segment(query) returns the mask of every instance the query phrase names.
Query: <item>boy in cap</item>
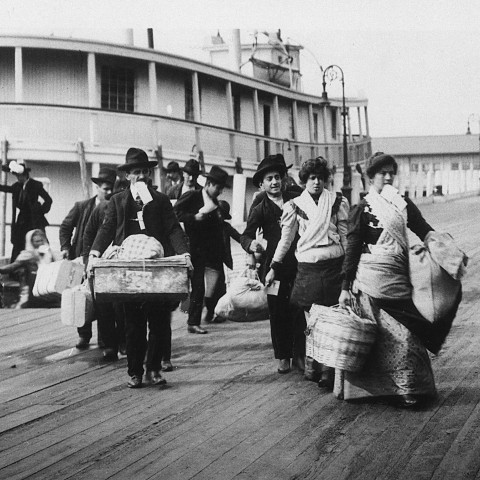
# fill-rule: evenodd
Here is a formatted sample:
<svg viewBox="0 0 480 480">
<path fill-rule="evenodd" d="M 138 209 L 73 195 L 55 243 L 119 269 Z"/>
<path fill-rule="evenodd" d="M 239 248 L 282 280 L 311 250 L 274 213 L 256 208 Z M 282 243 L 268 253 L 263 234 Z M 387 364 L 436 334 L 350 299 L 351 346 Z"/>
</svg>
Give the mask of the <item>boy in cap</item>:
<svg viewBox="0 0 480 480">
<path fill-rule="evenodd" d="M 281 236 L 281 229 L 280 222 L 284 203 L 298 196 L 298 192 L 282 192 L 282 181 L 287 173 L 287 167 L 281 154 L 267 156 L 259 165 L 253 177 L 254 186 L 261 187 L 265 193 L 257 204 L 251 209 L 245 230 L 241 238 L 241 244 L 245 251 L 252 254 L 263 253 L 266 257 L 264 267 L 269 266 Z M 295 278 L 297 262 L 294 254 L 296 242 L 294 242 L 279 269 L 277 277 L 280 283 L 277 296 L 268 295 L 268 302 L 270 317 L 271 335 L 275 358 L 278 360 L 278 373 L 284 373 L 290 372 L 290 360 L 293 356 L 294 338 L 294 311 L 289 302 L 291 289 Z M 267 242 L 266 252 L 256 239 L 257 229 L 262 229 L 264 238 Z M 266 272 L 261 272 L 260 278 L 265 278 Z"/>
<path fill-rule="evenodd" d="M 183 181 L 180 182 L 167 190 L 167 196 L 172 200 L 177 200 L 185 193 L 194 190 L 200 190 L 203 188 L 198 184 L 197 179 L 201 172 L 200 169 L 200 163 L 194 159 L 190 159 L 182 168 Z"/>
</svg>

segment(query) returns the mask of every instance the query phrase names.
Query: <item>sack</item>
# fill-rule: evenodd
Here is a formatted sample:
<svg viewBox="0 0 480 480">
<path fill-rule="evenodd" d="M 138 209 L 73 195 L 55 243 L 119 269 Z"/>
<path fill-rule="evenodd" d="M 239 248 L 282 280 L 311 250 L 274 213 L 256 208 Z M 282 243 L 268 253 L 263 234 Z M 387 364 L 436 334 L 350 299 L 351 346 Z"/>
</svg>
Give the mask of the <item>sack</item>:
<svg viewBox="0 0 480 480">
<path fill-rule="evenodd" d="M 136 235 L 131 235 L 124 240 L 118 253 L 117 258 L 121 260 L 132 260 L 145 259 L 164 258 L 164 250 L 162 245 L 156 238 L 142 234 L 138 234 Z"/>
<path fill-rule="evenodd" d="M 49 298 L 54 299 L 59 299 L 63 291 L 68 288 L 81 284 L 85 268 L 81 265 L 68 260 L 62 260 L 46 264 L 40 265 L 38 269 L 32 292 L 35 297 Z"/>
<path fill-rule="evenodd" d="M 81 284 L 67 289 L 62 292 L 61 301 L 61 320 L 62 324 L 77 327 L 81 327 L 86 323 L 94 319 L 94 307 L 90 290 L 86 284 Z"/>
<path fill-rule="evenodd" d="M 464 273 L 468 258 L 453 242 L 452 237 L 447 234 L 437 234 L 433 231 L 427 247 L 422 244 L 412 246 L 409 253 L 410 271 L 410 279 L 412 286 L 412 299 L 414 304 L 423 317 L 431 323 L 437 322 L 448 314 L 456 304 L 461 287 L 460 279 Z"/>
<path fill-rule="evenodd" d="M 233 306 L 229 292 L 228 292 L 219 299 L 215 308 L 215 315 L 221 317 L 225 318 L 228 320 L 238 322 L 249 322 L 268 319 L 269 315 L 268 309 L 256 310 L 250 310 L 242 308 L 237 308 Z"/>
<path fill-rule="evenodd" d="M 236 278 L 231 281 L 228 289 L 233 307 L 236 309 L 257 310 L 255 311 L 268 309 L 267 295 L 266 292 L 265 287 L 260 281 L 256 272 L 254 272 L 255 278 L 247 278 L 246 276 L 249 272 L 245 271 L 241 276 Z"/>
<path fill-rule="evenodd" d="M 350 308 L 344 308 L 339 306 L 327 307 L 321 305 L 313 304 L 308 315 L 306 338 L 306 356 L 310 357 L 318 362 L 330 367 L 353 372 L 361 370 L 369 354 L 376 337 L 377 325 L 375 321 L 361 318 Z"/>
</svg>

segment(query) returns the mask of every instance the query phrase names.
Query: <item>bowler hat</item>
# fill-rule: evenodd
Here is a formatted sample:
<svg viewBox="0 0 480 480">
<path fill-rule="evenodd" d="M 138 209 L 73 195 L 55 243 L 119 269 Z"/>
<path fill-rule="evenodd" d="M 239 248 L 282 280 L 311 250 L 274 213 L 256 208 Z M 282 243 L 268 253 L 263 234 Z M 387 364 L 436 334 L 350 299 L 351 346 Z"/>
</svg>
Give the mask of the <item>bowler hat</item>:
<svg viewBox="0 0 480 480">
<path fill-rule="evenodd" d="M 218 202 L 222 215 L 224 219 L 229 220 L 232 218 L 230 214 L 230 206 L 228 202 L 224 200 L 219 200 Z"/>
<path fill-rule="evenodd" d="M 15 173 L 13 174 L 18 173 L 29 172 L 32 170 L 26 166 L 22 159 L 18 161 L 13 160 L 7 164 L 3 165 L 2 166 L 2 170 L 6 172 Z M 22 169 L 23 167 L 23 171 L 21 171 Z"/>
<path fill-rule="evenodd" d="M 275 155 L 270 155 L 263 159 L 258 166 L 252 180 L 254 185 L 259 188 L 265 174 L 272 171 L 278 171 L 281 177 L 283 178 L 287 172 L 288 167 L 286 165 L 283 155 L 279 154 L 273 154 Z"/>
<path fill-rule="evenodd" d="M 98 177 L 92 177 L 91 180 L 94 184 L 100 185 L 104 183 L 108 183 L 112 185 L 113 188 L 116 178 L 116 171 L 113 169 L 105 167 L 102 168 L 100 168 L 99 172 Z"/>
<path fill-rule="evenodd" d="M 151 168 L 157 166 L 158 162 L 156 161 L 149 161 L 146 153 L 144 150 L 132 147 L 127 151 L 126 156 L 126 163 L 118 167 L 118 170 L 123 171 L 128 171 L 134 168 L 140 167 Z"/>
<path fill-rule="evenodd" d="M 382 152 L 375 152 L 368 160 L 366 166 L 366 173 L 369 178 L 373 178 L 378 171 L 384 166 L 390 164 L 394 166 L 395 174 L 397 170 L 397 163 L 394 157 L 390 155 L 386 154 Z"/>
<path fill-rule="evenodd" d="M 223 187 L 230 188 L 230 186 L 226 184 L 229 176 L 227 172 L 221 168 L 215 165 L 213 165 L 209 173 L 204 175 L 207 179 Z"/>
<path fill-rule="evenodd" d="M 185 172 L 191 175 L 196 176 L 200 175 L 201 171 L 200 170 L 200 164 L 197 160 L 193 159 L 189 159 L 186 163 L 182 169 Z"/>
<path fill-rule="evenodd" d="M 180 168 L 178 163 L 175 161 L 170 161 L 167 166 L 168 167 L 164 167 L 163 170 L 166 173 L 171 173 L 180 172 Z"/>
</svg>

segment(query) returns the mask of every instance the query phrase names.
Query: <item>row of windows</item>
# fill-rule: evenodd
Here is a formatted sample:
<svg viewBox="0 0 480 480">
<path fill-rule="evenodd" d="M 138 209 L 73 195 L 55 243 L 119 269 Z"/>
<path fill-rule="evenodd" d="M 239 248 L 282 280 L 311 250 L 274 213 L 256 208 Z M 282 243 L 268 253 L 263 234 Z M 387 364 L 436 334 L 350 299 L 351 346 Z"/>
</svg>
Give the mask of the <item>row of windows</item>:
<svg viewBox="0 0 480 480">
<path fill-rule="evenodd" d="M 465 170 L 470 170 L 472 162 L 468 161 L 464 161 L 460 163 L 458 162 L 453 162 L 449 165 L 452 171 L 456 171 L 460 169 Z M 410 168 L 410 172 L 419 172 L 419 163 L 411 163 Z M 480 170 L 480 159 L 473 160 L 473 169 Z M 433 163 L 433 171 L 438 171 L 442 170 L 442 163 Z M 427 173 L 430 168 L 430 164 L 423 163 L 422 166 L 422 172 Z"/>
<path fill-rule="evenodd" d="M 103 66 L 101 70 L 101 108 L 111 110 L 129 112 L 134 112 L 135 94 L 135 75 L 133 70 L 124 68 L 117 67 Z M 184 83 L 185 101 L 185 120 L 194 121 L 194 113 L 193 86 L 191 78 L 187 78 Z M 233 108 L 234 130 L 241 130 L 241 99 L 240 95 L 233 95 Z M 270 136 L 270 105 L 264 105 L 264 136 Z M 293 105 L 290 105 L 289 116 L 289 130 L 290 138 L 296 138 L 294 118 Z M 332 108 L 331 126 L 333 139 L 337 137 L 337 110 Z M 313 122 L 314 142 L 318 144 L 318 113 L 313 113 Z M 201 109 L 201 90 L 199 86 L 200 107 Z"/>
</svg>

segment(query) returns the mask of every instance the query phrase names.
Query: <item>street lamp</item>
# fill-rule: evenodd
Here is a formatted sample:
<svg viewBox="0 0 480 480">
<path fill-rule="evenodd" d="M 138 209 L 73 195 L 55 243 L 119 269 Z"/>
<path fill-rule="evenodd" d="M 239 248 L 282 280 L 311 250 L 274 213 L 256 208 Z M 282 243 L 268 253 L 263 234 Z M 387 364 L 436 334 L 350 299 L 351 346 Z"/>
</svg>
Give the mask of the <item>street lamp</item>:
<svg viewBox="0 0 480 480">
<path fill-rule="evenodd" d="M 324 102 L 328 102 L 328 98 L 326 90 L 326 79 L 328 78 L 330 83 L 331 82 L 337 79 L 339 74 L 341 75 L 340 79 L 342 86 L 342 110 L 341 114 L 343 118 L 343 181 L 342 194 L 351 204 L 351 178 L 352 178 L 350 165 L 348 159 L 347 129 L 346 122 L 347 112 L 345 102 L 345 87 L 343 70 L 337 65 L 329 65 L 323 72 L 323 79 L 322 83 L 323 87 L 322 98 Z"/>
</svg>

